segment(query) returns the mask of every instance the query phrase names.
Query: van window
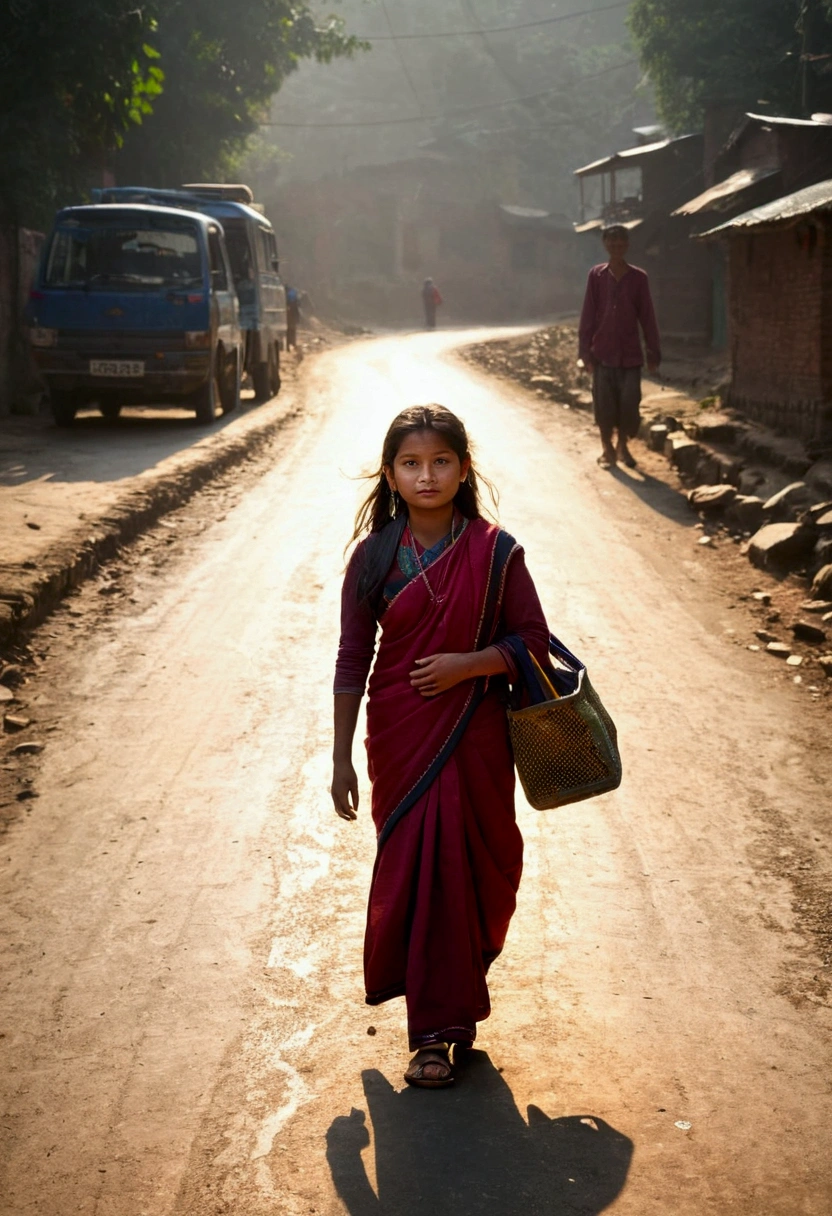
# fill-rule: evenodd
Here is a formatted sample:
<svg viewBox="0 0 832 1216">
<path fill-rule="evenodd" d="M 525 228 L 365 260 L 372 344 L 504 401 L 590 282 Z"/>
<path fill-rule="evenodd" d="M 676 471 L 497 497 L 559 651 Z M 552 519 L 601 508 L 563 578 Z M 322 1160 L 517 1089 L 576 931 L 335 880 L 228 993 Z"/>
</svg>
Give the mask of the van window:
<svg viewBox="0 0 832 1216">
<path fill-rule="evenodd" d="M 218 230 L 210 227 L 208 235 L 210 269 L 212 273 L 212 279 L 216 288 L 223 291 L 228 290 L 227 272 L 222 252 Z"/>
<path fill-rule="evenodd" d="M 193 224 L 177 224 L 166 219 L 162 224 L 143 215 L 137 223 L 121 217 L 100 221 L 93 217 L 67 220 L 55 229 L 48 252 L 44 280 L 45 286 L 61 288 L 82 287 L 86 290 L 148 291 L 164 287 L 193 286 L 202 282 L 202 268 L 196 231 Z"/>
<path fill-rule="evenodd" d="M 271 259 L 270 234 L 268 230 L 262 227 L 258 229 L 258 259 L 261 272 L 272 272 L 273 270 Z"/>
</svg>

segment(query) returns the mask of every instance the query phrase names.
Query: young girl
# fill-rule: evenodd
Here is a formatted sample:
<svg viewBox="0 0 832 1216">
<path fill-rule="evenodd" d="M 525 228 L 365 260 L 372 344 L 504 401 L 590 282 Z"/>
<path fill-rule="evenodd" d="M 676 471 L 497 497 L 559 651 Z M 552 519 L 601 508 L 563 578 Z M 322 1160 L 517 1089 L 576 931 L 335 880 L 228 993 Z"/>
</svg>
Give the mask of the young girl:
<svg viewBox="0 0 832 1216">
<path fill-rule="evenodd" d="M 410 1048 L 416 1053 L 404 1075 L 409 1084 L 431 1088 L 453 1084 L 450 1050 L 472 1046 L 477 1023 L 490 1015 L 486 972 L 503 947 L 521 875 L 523 843 L 514 814 L 514 772 L 504 707 L 506 679 L 515 675 L 508 637 L 519 636 L 541 663 L 548 659 L 548 629 L 520 547 L 504 532 L 482 519 L 476 475 L 463 422 L 441 405 L 408 408 L 395 418 L 386 435 L 376 485 L 358 514 L 354 539 L 362 537 L 349 562 L 342 594 L 342 630 L 335 677 L 334 806 L 344 820 L 356 819 L 359 787 L 351 756 L 355 727 L 380 625 L 381 638 L 369 687 L 367 748 L 378 849 L 370 894 L 365 943 L 366 1000 L 371 1006 L 401 995 L 406 997 Z"/>
</svg>

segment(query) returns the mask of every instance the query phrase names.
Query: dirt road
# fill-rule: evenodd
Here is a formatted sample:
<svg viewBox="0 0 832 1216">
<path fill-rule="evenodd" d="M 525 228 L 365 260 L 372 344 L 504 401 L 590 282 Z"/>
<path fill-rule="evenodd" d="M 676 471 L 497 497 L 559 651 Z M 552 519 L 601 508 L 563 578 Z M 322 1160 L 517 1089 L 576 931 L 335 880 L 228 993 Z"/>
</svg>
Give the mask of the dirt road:
<svg viewBox="0 0 832 1216">
<path fill-rule="evenodd" d="M 774 686 L 771 663 L 732 644 L 733 617 L 714 589 L 712 572 L 671 492 L 600 473 L 583 428 L 453 361 L 458 335 L 438 334 L 361 341 L 318 358 L 306 374 L 307 412 L 280 440 L 273 467 L 224 513 L 213 499 L 190 507 L 168 558 L 136 567 L 131 603 L 103 618 L 91 589 L 65 623 L 46 623 L 38 644 L 53 651 L 28 691 L 46 743 L 29 812 L 3 840 L 0 1211 L 5 1215 L 234 1216 L 593 1215 L 609 1208 L 623 1216 L 827 1216 L 832 1208 L 829 969 L 816 936 L 829 887 L 829 721 L 800 690 Z M 374 849 L 366 785 L 358 824 L 339 822 L 328 803 L 330 694 L 343 544 L 362 485 L 350 479 L 376 461 L 386 423 L 403 404 L 438 399 L 461 412 L 478 444 L 480 464 L 502 490 L 501 520 L 523 543 L 552 626 L 576 646 L 618 721 L 626 770 L 621 790 L 598 801 L 540 815 L 519 802 L 528 860 L 506 952 L 492 970 L 494 1011 L 460 1085 L 440 1093 L 406 1090 L 402 1002 L 370 1010 L 363 1004 L 360 967 L 364 906 Z"/>
</svg>

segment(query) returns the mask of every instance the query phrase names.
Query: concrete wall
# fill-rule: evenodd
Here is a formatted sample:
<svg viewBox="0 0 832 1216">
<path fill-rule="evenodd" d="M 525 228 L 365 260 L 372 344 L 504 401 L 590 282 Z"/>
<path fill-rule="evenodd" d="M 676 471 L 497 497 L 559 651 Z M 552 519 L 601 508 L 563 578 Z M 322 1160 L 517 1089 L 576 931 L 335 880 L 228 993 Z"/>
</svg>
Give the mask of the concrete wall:
<svg viewBox="0 0 832 1216">
<path fill-rule="evenodd" d="M 765 424 L 784 433 L 814 442 L 832 439 L 832 231 L 826 222 L 815 221 L 751 234 L 734 234 L 730 239 L 729 262 L 729 340 L 732 368 L 729 403 Z"/>
</svg>

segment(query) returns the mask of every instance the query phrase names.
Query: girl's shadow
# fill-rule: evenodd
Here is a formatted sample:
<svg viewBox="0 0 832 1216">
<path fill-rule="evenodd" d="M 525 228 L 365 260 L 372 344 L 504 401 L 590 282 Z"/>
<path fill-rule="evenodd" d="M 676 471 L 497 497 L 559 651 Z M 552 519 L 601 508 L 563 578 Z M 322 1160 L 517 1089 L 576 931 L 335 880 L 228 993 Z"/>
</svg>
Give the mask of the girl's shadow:
<svg viewBox="0 0 832 1216">
<path fill-rule="evenodd" d="M 327 1132 L 327 1158 L 337 1192 L 350 1216 L 504 1216 L 595 1216 L 606 1208 L 624 1188 L 633 1149 L 632 1141 L 599 1119 L 580 1115 L 551 1119 L 536 1107 L 528 1107 L 528 1124 L 519 1111 L 507 1086 L 485 1052 L 471 1051 L 455 1088 L 436 1092 L 407 1088 L 398 1093 L 376 1069 L 362 1073 L 372 1126 L 378 1194 L 372 1189 L 361 1154 L 371 1143 L 364 1112 L 354 1108 L 349 1115 L 336 1118 Z"/>
</svg>

